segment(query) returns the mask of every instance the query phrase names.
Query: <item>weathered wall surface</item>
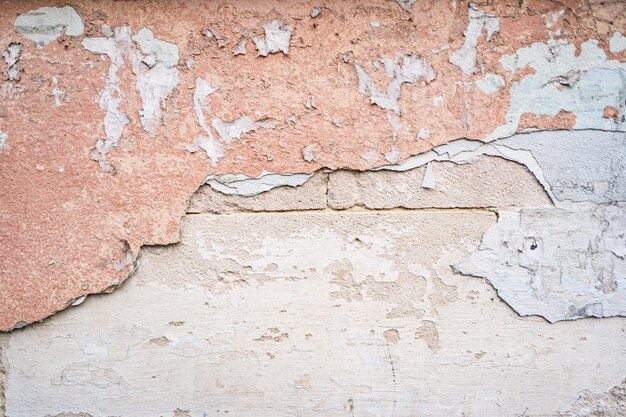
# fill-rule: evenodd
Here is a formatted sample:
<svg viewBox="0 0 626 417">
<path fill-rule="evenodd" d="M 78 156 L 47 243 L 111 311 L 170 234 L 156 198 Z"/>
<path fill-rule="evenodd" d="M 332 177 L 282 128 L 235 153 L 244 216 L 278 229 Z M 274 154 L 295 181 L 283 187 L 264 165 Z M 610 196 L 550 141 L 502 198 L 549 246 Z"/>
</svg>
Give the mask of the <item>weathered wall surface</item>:
<svg viewBox="0 0 626 417">
<path fill-rule="evenodd" d="M 0 330 L 0 396 L 0 416 L 408 416 L 625 416 L 626 303 L 626 4 L 622 1 L 502 1 L 236 2 L 0 2 Z"/>
</svg>

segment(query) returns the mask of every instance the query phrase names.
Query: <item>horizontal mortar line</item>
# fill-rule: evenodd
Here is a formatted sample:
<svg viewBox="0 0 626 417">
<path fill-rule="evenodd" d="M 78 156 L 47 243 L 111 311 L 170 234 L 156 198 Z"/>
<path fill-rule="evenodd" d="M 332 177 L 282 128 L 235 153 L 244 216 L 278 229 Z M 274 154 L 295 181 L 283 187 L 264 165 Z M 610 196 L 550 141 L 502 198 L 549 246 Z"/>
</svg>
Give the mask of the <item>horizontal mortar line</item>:
<svg viewBox="0 0 626 417">
<path fill-rule="evenodd" d="M 496 214 L 500 211 L 510 209 L 526 208 L 526 206 L 507 206 L 497 207 L 493 206 L 479 207 L 451 207 L 447 208 L 439 207 L 417 208 L 405 208 L 401 207 L 387 208 L 378 208 L 372 209 L 360 206 L 355 206 L 344 209 L 335 209 L 331 208 L 315 209 L 272 210 L 240 210 L 229 212 L 223 212 L 217 213 L 208 211 L 194 212 L 187 212 L 186 215 L 214 215 L 218 216 L 225 215 L 250 214 L 278 214 L 301 213 L 368 213 L 387 212 L 391 213 L 396 212 L 488 212 Z"/>
</svg>

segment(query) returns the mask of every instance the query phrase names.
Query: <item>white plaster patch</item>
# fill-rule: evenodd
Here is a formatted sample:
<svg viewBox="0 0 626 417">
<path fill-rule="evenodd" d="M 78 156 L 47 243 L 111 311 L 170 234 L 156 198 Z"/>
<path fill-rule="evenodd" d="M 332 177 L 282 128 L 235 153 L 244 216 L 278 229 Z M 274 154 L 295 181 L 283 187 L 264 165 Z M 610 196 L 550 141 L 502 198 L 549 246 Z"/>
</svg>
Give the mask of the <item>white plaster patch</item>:
<svg viewBox="0 0 626 417">
<path fill-rule="evenodd" d="M 428 163 L 426 166 L 421 185 L 422 188 L 431 189 L 435 189 L 435 178 L 432 166 L 432 163 Z"/>
<path fill-rule="evenodd" d="M 364 151 L 361 155 L 361 158 L 370 163 L 375 163 L 379 161 L 379 152 L 373 149 L 372 149 Z"/>
<path fill-rule="evenodd" d="M 402 9 L 408 12 L 411 11 L 411 10 L 413 6 L 416 2 L 418 0 L 394 0 Z"/>
<path fill-rule="evenodd" d="M 224 156 L 224 152 L 223 148 L 221 144 L 214 136 L 210 135 L 211 136 L 199 136 L 194 139 L 192 143 L 187 145 L 185 149 L 188 152 L 194 153 L 201 149 L 204 150 L 207 156 L 214 166 Z"/>
<path fill-rule="evenodd" d="M 464 32 L 465 40 L 463 45 L 457 50 L 450 53 L 449 58 L 449 62 L 459 67 L 465 75 L 470 75 L 474 73 L 476 69 L 477 53 L 477 47 L 479 38 L 484 29 L 486 33 L 486 41 L 489 42 L 494 33 L 499 31 L 499 17 L 489 15 L 481 11 L 474 5 L 470 4 L 468 11 L 468 22 L 466 30 Z"/>
<path fill-rule="evenodd" d="M 378 105 L 381 109 L 391 110 L 400 116 L 401 110 L 399 104 L 401 92 L 401 87 L 403 83 L 413 84 L 419 80 L 429 83 L 435 79 L 437 75 L 432 65 L 419 56 L 397 53 L 393 58 L 385 56 L 381 57 L 380 62 L 384 65 L 386 74 L 390 80 L 384 92 L 378 90 L 373 80 L 357 60 L 354 64 L 355 69 L 359 82 L 358 90 L 360 94 L 370 98 L 370 103 Z"/>
<path fill-rule="evenodd" d="M 609 40 L 610 52 L 615 53 L 619 53 L 625 50 L 626 50 L 626 36 L 622 35 L 623 34 L 619 32 L 615 32 Z"/>
<path fill-rule="evenodd" d="M 23 36 L 32 41 L 39 47 L 43 46 L 56 39 L 63 34 L 70 36 L 79 36 L 83 34 L 84 28 L 83 21 L 76 11 L 70 6 L 62 7 L 43 7 L 18 15 L 13 24 L 14 29 Z"/>
<path fill-rule="evenodd" d="M 207 123 L 204 115 L 204 111 L 211 112 L 210 108 L 204 101 L 206 97 L 216 91 L 217 89 L 213 87 L 204 79 L 196 77 L 195 89 L 193 95 L 194 111 L 199 124 L 205 132 L 206 136 L 197 136 L 192 143 L 187 145 L 185 149 L 189 152 L 196 152 L 200 149 L 204 150 L 212 164 L 214 165 L 224 156 L 224 152 L 221 143 L 216 139 Z"/>
<path fill-rule="evenodd" d="M 1 130 L 0 131 L 0 149 L 2 149 L 5 145 L 8 138 L 8 133 Z"/>
<path fill-rule="evenodd" d="M 179 57 L 178 48 L 175 44 L 156 39 L 151 31 L 143 27 L 132 39 L 138 44 L 143 56 L 134 54 L 132 59 L 133 69 L 137 76 L 136 87 L 142 97 L 142 108 L 139 114 L 142 127 L 150 134 L 154 135 L 161 122 L 161 111 L 164 100 L 169 96 L 179 83 L 179 73 L 177 68 Z"/>
<path fill-rule="evenodd" d="M 161 122 L 161 109 L 163 101 L 170 95 L 179 82 L 177 65 L 178 61 L 178 49 L 176 45 L 156 39 L 149 29 L 143 28 L 133 37 L 131 27 L 123 26 L 113 29 L 114 37 L 105 37 L 85 38 L 82 43 L 86 49 L 96 54 L 108 56 L 111 61 L 105 87 L 98 100 L 99 106 L 106 111 L 104 122 L 106 139 L 98 139 L 95 150 L 92 154 L 92 159 L 97 160 L 104 171 L 111 171 L 112 167 L 106 160 L 106 153 L 117 146 L 125 127 L 129 122 L 128 116 L 119 109 L 124 95 L 116 72 L 125 64 L 125 59 L 128 59 L 136 77 L 136 87 L 142 99 L 142 108 L 139 113 L 142 126 L 148 133 L 155 134 Z"/>
<path fill-rule="evenodd" d="M 482 78 L 476 81 L 476 84 L 481 91 L 487 94 L 491 94 L 495 93 L 505 86 L 505 81 L 503 77 L 498 74 L 492 73 L 486 73 Z"/>
<path fill-rule="evenodd" d="M 455 268 L 459 273 L 486 278 L 498 291 L 499 296 L 521 315 L 540 315 L 551 322 L 588 317 L 626 316 L 626 260 L 613 252 L 626 253 L 626 239 L 624 235 L 624 220 L 626 216 L 626 204 L 620 204 L 607 207 L 586 203 L 575 203 L 566 208 L 520 209 L 512 212 L 500 211 L 498 223 L 491 227 L 484 235 L 480 247 Z"/>
<path fill-rule="evenodd" d="M 60 89 L 59 88 L 58 83 L 59 85 L 58 77 L 54 76 L 56 77 L 53 77 L 53 88 L 51 92 L 51 94 L 54 98 L 56 108 L 57 107 L 61 106 L 62 102 L 65 97 L 65 92 Z"/>
<path fill-rule="evenodd" d="M 127 115 L 119 109 L 123 98 L 123 94 L 117 72 L 124 64 L 124 53 L 128 53 L 132 49 L 131 30 L 127 25 L 115 29 L 114 36 L 110 38 L 102 37 L 84 39 L 82 43 L 84 48 L 98 55 L 107 55 L 111 62 L 109 68 L 105 86 L 97 102 L 100 108 L 105 111 L 104 124 L 106 138 L 99 138 L 96 143 L 96 147 L 91 156 L 94 160 L 98 161 L 102 170 L 108 173 L 113 169 L 106 159 L 106 155 L 112 148 L 117 147 L 125 127 L 129 122 Z"/>
<path fill-rule="evenodd" d="M 212 119 L 212 125 L 218 134 L 221 140 L 228 144 L 229 144 L 235 139 L 240 139 L 241 135 L 247 133 L 256 129 L 256 125 L 252 119 L 245 115 L 237 118 L 231 121 L 225 121 L 219 118 Z"/>
<path fill-rule="evenodd" d="M 303 149 L 303 159 L 308 162 L 315 162 L 316 158 L 314 152 L 314 145 L 312 144 L 307 144 Z"/>
<path fill-rule="evenodd" d="M 212 175 L 208 177 L 205 183 L 212 187 L 215 190 L 230 195 L 252 196 L 280 186 L 288 186 L 295 187 L 303 184 L 314 174 L 285 174 L 268 172 L 264 171 L 259 177 L 254 178 L 239 174 L 230 174 L 218 176 Z"/>
<path fill-rule="evenodd" d="M 6 65 L 7 65 L 7 69 L 6 73 L 8 81 L 19 81 L 21 69 L 18 62 L 21 52 L 21 43 L 17 42 L 11 42 L 5 50 L 2 55 Z"/>
<path fill-rule="evenodd" d="M 512 73 L 527 67 L 534 69 L 536 73 L 527 75 L 518 82 L 514 82 L 510 87 L 511 105 L 506 116 L 506 123 L 497 128 L 487 136 L 490 140 L 513 135 L 517 130 L 523 113 L 532 113 L 538 115 L 556 115 L 563 110 L 571 112 L 577 117 L 573 129 L 595 129 L 625 131 L 625 125 L 620 121 L 603 117 L 604 108 L 609 105 L 624 109 L 623 98 L 626 94 L 626 86 L 624 79 L 626 72 L 626 63 L 606 59 L 606 53 L 598 47 L 598 41 L 589 40 L 581 44 L 581 53 L 577 56 L 575 45 L 564 41 L 551 41 L 547 43 L 536 43 L 518 50 L 515 54 L 501 56 L 500 61 L 504 68 Z"/>
<path fill-rule="evenodd" d="M 267 56 L 271 53 L 283 52 L 283 53 L 288 55 L 292 30 L 290 26 L 284 24 L 279 20 L 275 19 L 264 24 L 263 26 L 265 33 L 265 38 L 252 37 L 260 56 Z"/>
</svg>

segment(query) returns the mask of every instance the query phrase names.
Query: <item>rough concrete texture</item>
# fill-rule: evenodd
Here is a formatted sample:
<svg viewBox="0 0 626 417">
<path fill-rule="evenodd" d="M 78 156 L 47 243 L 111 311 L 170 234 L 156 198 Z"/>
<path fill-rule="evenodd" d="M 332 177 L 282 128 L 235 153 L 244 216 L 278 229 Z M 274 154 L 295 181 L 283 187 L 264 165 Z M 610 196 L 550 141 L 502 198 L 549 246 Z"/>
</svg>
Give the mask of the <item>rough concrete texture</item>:
<svg viewBox="0 0 626 417">
<path fill-rule="evenodd" d="M 449 265 L 459 261 L 478 245 L 484 229 L 495 221 L 495 215 L 487 211 L 244 213 L 227 215 L 201 214 L 185 216 L 180 244 L 144 249 L 136 274 L 122 287 L 110 295 L 89 297 L 81 306 L 58 314 L 52 319 L 12 333 L 6 352 L 11 367 L 6 388 L 7 416 L 45 416 L 68 412 L 100 416 L 238 415 L 243 416 L 514 416 L 524 415 L 549 416 L 572 407 L 583 390 L 601 394 L 620 382 L 626 373 L 624 334 L 626 323 L 623 319 L 582 320 L 552 324 L 537 318 L 521 318 L 497 297 L 493 289 L 480 280 L 453 274 Z"/>
<path fill-rule="evenodd" d="M 357 172 L 353 171 L 337 171 L 329 174 L 328 193 L 328 206 L 337 209 L 343 209 L 355 206 L 361 206 L 372 209 L 400 208 L 457 208 L 522 206 L 533 207 L 551 204 L 549 197 L 530 171 L 522 165 L 497 157 L 486 156 L 474 163 L 458 164 L 451 162 L 434 162 L 430 164 L 433 183 L 428 187 L 424 187 L 424 181 L 427 165 L 402 172 L 382 171 Z"/>
<path fill-rule="evenodd" d="M 3 53 L 10 44 L 21 43 L 18 61 L 2 69 L 3 74 L 21 70 L 19 80 L 3 79 L 0 88 L 0 239 L 3 255 L 0 259 L 0 328 L 6 330 L 40 320 L 88 294 L 111 290 L 128 277 L 141 245 L 175 243 L 187 200 L 209 176 L 237 175 L 258 179 L 264 172 L 274 176 L 262 188 L 236 183 L 250 193 L 295 179 L 290 174 L 310 174 L 321 168 L 362 170 L 401 161 L 459 138 L 489 141 L 527 130 L 588 128 L 624 132 L 624 75 L 626 52 L 622 47 L 626 23 L 625 2 L 530 0 L 522 3 L 449 1 L 346 1 L 321 4 L 235 1 L 230 3 L 78 1 L 72 2 L 0 1 L 0 43 Z M 249 53 L 234 54 L 245 39 Z M 432 189 L 432 175 L 421 182 Z"/>
<path fill-rule="evenodd" d="M 626 415 L 626 379 L 620 384 L 615 386 L 605 393 L 594 393 L 586 390 L 581 393 L 579 398 L 568 411 L 556 413 L 556 417 L 577 417 L 581 416 L 592 417 L 607 417 L 622 416 Z"/>
</svg>

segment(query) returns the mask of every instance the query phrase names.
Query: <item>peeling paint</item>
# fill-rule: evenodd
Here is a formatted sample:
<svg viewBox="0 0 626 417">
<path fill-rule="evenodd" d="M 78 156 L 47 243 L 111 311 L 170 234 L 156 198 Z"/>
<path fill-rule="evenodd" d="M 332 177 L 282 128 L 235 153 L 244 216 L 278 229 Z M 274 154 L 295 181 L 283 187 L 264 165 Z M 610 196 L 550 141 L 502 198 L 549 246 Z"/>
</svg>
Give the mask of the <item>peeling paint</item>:
<svg viewBox="0 0 626 417">
<path fill-rule="evenodd" d="M 44 46 L 64 34 L 71 36 L 79 36 L 83 34 L 84 30 L 84 25 L 82 19 L 74 9 L 70 6 L 62 7 L 43 7 L 18 15 L 13 24 L 14 29 L 23 36 L 32 41 L 39 47 Z"/>
<path fill-rule="evenodd" d="M 310 162 L 315 162 L 316 158 L 314 152 L 314 146 L 311 144 L 307 144 L 303 149 L 303 157 L 305 161 Z"/>
<path fill-rule="evenodd" d="M 450 53 L 449 58 L 449 62 L 459 67 L 467 77 L 476 71 L 477 53 L 477 45 L 482 32 L 486 31 L 486 41 L 489 42 L 494 34 L 500 30 L 499 17 L 489 15 L 478 9 L 475 5 L 471 4 L 468 9 L 468 25 L 464 32 L 465 40 L 462 46 L 457 50 Z"/>
<path fill-rule="evenodd" d="M 230 195 L 252 196 L 272 189 L 276 187 L 285 186 L 296 187 L 303 184 L 312 177 L 312 174 L 287 174 L 264 172 L 259 177 L 251 178 L 244 175 L 237 175 L 233 174 L 217 176 L 212 175 L 207 178 L 206 183 L 215 190 Z"/>
<path fill-rule="evenodd" d="M 102 170 L 109 173 L 113 169 L 106 159 L 106 155 L 112 148 L 117 147 L 124 130 L 129 121 L 128 116 L 119 109 L 123 97 L 117 72 L 124 64 L 124 53 L 127 53 L 131 46 L 131 28 L 124 26 L 115 29 L 113 38 L 85 38 L 82 43 L 84 48 L 98 55 L 107 55 L 111 62 L 109 68 L 105 87 L 97 101 L 101 109 L 106 112 L 104 119 L 104 127 L 106 138 L 99 138 L 96 143 L 96 147 L 92 154 L 92 159 L 98 161 Z"/>
<path fill-rule="evenodd" d="M 283 52 L 286 56 L 289 52 L 290 42 L 292 31 L 291 27 L 281 22 L 280 20 L 275 19 L 264 24 L 263 27 L 265 34 L 265 38 L 253 37 L 253 40 L 260 56 L 267 56 L 271 53 Z"/>
<path fill-rule="evenodd" d="M 624 79 L 626 64 L 615 60 L 607 60 L 605 52 L 599 48 L 597 40 L 589 40 L 581 44 L 581 53 L 577 54 L 575 45 L 566 41 L 553 41 L 546 43 L 536 43 L 518 50 L 515 54 L 502 56 L 499 60 L 506 70 L 513 74 L 527 67 L 533 69 L 534 73 L 525 76 L 518 82 L 514 82 L 510 87 L 511 105 L 506 116 L 506 123 L 489 134 L 488 139 L 492 139 L 509 136 L 516 132 L 523 114 L 527 112 L 539 115 L 556 115 L 563 110 L 571 112 L 575 115 L 574 129 L 594 129 L 624 131 L 626 127 L 623 121 L 603 118 L 604 107 L 608 104 L 622 109 L 625 105 L 623 98 L 626 94 L 626 86 Z"/>
<path fill-rule="evenodd" d="M 505 86 L 505 81 L 503 77 L 498 74 L 492 73 L 486 73 L 482 78 L 476 81 L 476 84 L 481 91 L 487 94 L 491 94 L 495 93 Z"/>
<path fill-rule="evenodd" d="M 164 100 L 169 96 L 179 83 L 179 77 L 177 67 L 179 58 L 178 48 L 175 44 L 157 39 L 149 29 L 143 28 L 131 38 L 139 45 L 142 55 L 140 61 L 147 65 L 141 65 L 136 58 L 135 54 L 131 55 L 132 59 L 133 71 L 137 74 L 136 87 L 142 97 L 142 108 L 139 114 L 142 127 L 149 133 L 154 135 L 161 122 L 161 111 Z"/>
<path fill-rule="evenodd" d="M 619 53 L 625 50 L 626 50 L 626 36 L 619 32 L 615 32 L 609 41 L 610 48 L 610 52 L 615 53 Z"/>
<path fill-rule="evenodd" d="M 626 204 L 616 204 L 607 211 L 605 206 L 598 206 L 587 203 L 575 203 L 566 208 L 522 209 L 512 212 L 500 211 L 498 222 L 485 233 L 480 247 L 465 260 L 454 266 L 459 273 L 486 278 L 498 291 L 499 296 L 521 315 L 539 315 L 552 322 L 588 317 L 626 316 L 626 259 L 616 256 L 612 249 L 622 253 L 626 251 L 626 228 L 623 220 L 626 216 Z M 607 228 L 612 229 L 607 236 Z"/>
<path fill-rule="evenodd" d="M 461 164 L 470 163 L 482 155 L 492 155 L 511 160 L 526 166 L 535 176 L 555 203 L 565 201 L 605 203 L 621 201 L 626 201 L 626 138 L 620 133 L 593 131 L 548 131 L 517 135 L 488 143 L 461 139 L 435 148 L 429 152 L 411 157 L 397 165 L 388 165 L 376 169 L 403 171 L 424 165 L 431 161 L 450 161 Z"/>
<path fill-rule="evenodd" d="M 9 81 L 19 81 L 21 69 L 18 62 L 20 57 L 21 51 L 21 43 L 17 42 L 11 42 L 5 50 L 2 55 L 7 66 L 6 74 Z"/>
<path fill-rule="evenodd" d="M 365 70 L 358 61 L 354 61 L 354 67 L 359 80 L 358 90 L 360 94 L 370 98 L 370 102 L 377 105 L 382 109 L 391 110 L 400 116 L 401 112 L 399 104 L 402 84 L 413 84 L 420 80 L 429 83 L 435 79 L 437 75 L 431 64 L 419 56 L 397 53 L 393 58 L 385 56 L 381 57 L 380 62 L 384 65 L 386 74 L 389 80 L 384 92 L 378 90 L 372 78 Z"/>
</svg>

